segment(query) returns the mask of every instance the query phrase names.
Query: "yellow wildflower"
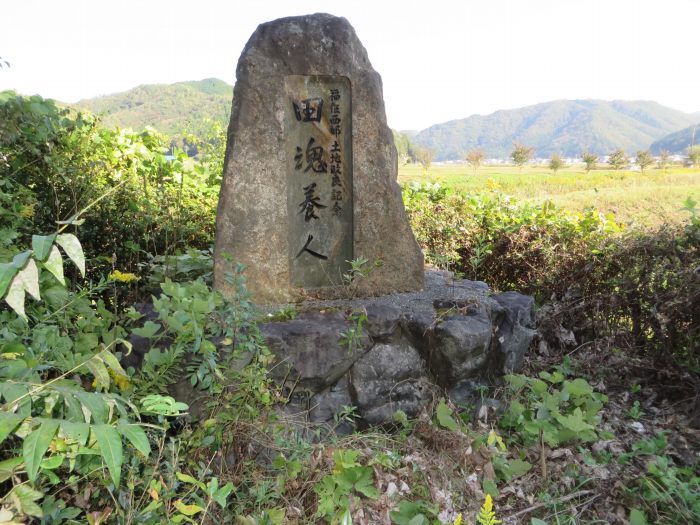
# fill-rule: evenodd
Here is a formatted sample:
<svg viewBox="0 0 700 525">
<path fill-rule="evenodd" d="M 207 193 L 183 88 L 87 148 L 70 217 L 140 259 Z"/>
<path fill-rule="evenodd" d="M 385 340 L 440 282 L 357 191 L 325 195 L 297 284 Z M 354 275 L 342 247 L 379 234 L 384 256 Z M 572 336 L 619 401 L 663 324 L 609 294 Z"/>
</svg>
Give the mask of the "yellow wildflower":
<svg viewBox="0 0 700 525">
<path fill-rule="evenodd" d="M 140 280 L 140 277 L 132 273 L 122 272 L 118 270 L 115 270 L 109 274 L 108 278 L 113 281 L 125 283 L 129 283 L 134 282 Z"/>
<path fill-rule="evenodd" d="M 493 510 L 493 505 L 492 498 L 490 494 L 486 494 L 485 501 L 478 514 L 476 518 L 478 523 L 481 525 L 496 525 L 502 522 L 496 518 L 496 514 Z"/>
<path fill-rule="evenodd" d="M 486 182 L 486 186 L 489 191 L 497 191 L 501 189 L 501 185 L 495 179 L 491 178 L 488 178 Z"/>
<path fill-rule="evenodd" d="M 33 217 L 35 213 L 35 204 L 25 204 L 27 205 L 23 205 L 19 213 L 21 216 L 28 219 Z"/>
</svg>

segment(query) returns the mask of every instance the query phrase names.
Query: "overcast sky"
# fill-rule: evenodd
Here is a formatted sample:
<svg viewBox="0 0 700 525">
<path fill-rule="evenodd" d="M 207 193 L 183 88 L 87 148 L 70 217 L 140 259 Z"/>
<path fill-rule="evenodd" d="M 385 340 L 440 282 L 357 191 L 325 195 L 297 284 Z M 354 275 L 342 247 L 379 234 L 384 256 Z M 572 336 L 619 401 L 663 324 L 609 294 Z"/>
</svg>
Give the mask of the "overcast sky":
<svg viewBox="0 0 700 525">
<path fill-rule="evenodd" d="M 374 66 L 382 76 L 389 125 L 398 129 L 418 129 L 449 120 L 563 98 L 646 99 L 689 112 L 700 111 L 700 72 L 697 35 L 700 28 L 700 0 L 485 0 L 481 1 L 281 0 L 196 0 L 3 0 L 0 23 L 0 57 L 10 62 L 12 67 L 0 69 L 0 90 L 9 88 L 70 102 L 84 98 L 126 90 L 137 85 L 217 77 L 233 84 L 235 65 L 243 46 L 258 24 L 279 17 L 323 11 L 346 17 L 354 26 Z"/>
</svg>

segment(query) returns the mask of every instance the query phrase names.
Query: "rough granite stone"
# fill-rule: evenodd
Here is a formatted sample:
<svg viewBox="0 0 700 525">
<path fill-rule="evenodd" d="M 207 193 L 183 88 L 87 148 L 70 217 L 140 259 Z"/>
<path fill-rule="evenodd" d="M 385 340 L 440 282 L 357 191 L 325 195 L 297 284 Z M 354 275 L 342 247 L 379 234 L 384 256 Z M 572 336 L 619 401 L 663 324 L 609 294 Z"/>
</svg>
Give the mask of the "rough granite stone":
<svg viewBox="0 0 700 525">
<path fill-rule="evenodd" d="M 246 265 L 247 285 L 256 303 L 291 302 L 310 295 L 321 297 L 371 296 L 419 290 L 424 286 L 423 256 L 408 224 L 397 181 L 397 155 L 391 132 L 386 123 L 381 77 L 371 66 L 367 53 L 347 20 L 325 14 L 280 19 L 260 25 L 248 42 L 238 62 L 222 184 L 217 215 L 217 233 L 215 251 L 215 286 L 225 294 L 231 291 L 225 277 L 228 270 L 227 256 Z M 348 77 L 351 86 L 352 109 L 353 258 L 365 257 L 371 264 L 382 261 L 368 276 L 350 285 L 304 290 L 291 285 L 287 170 L 290 154 L 285 148 L 286 116 L 285 78 L 291 75 L 327 75 Z"/>
<path fill-rule="evenodd" d="M 397 410 L 402 410 L 410 417 L 414 417 L 432 400 L 427 375 L 421 357 L 417 350 L 405 342 L 395 344 L 377 344 L 355 363 L 350 373 L 351 382 L 359 410 L 368 425 L 389 422 Z"/>
<path fill-rule="evenodd" d="M 448 272 L 428 270 L 425 276 L 426 288 L 418 292 L 392 294 L 380 297 L 305 302 L 295 306 L 303 312 L 294 320 L 261 323 L 260 330 L 278 361 L 272 370 L 273 378 L 289 392 L 290 406 L 285 407 L 289 413 L 308 414 L 308 421 L 328 423 L 338 431 L 348 431 L 352 426 L 340 428 L 332 418 L 346 406 L 356 406 L 360 426 L 391 423 L 396 410 L 415 417 L 442 389 L 455 401 L 475 400 L 481 387 L 493 384 L 504 374 L 518 371 L 535 332 L 534 302 L 532 298 L 513 292 L 494 295 L 484 283 L 456 279 Z M 366 311 L 365 331 L 358 348 L 350 354 L 338 341 L 341 333 L 353 327 L 352 312 Z"/>
<path fill-rule="evenodd" d="M 438 323 L 434 330 L 434 343 L 430 349 L 429 363 L 431 371 L 438 381 L 440 385 L 446 387 L 462 380 L 475 377 L 488 361 L 491 344 L 492 326 L 492 320 L 489 313 L 482 307 L 477 315 L 456 315 Z"/>
<path fill-rule="evenodd" d="M 502 322 L 498 325 L 495 335 L 498 342 L 498 367 L 506 373 L 514 373 L 521 369 L 524 361 L 526 350 L 535 334 L 536 323 L 535 319 L 534 298 L 529 296 L 525 296 L 516 292 L 510 291 L 492 297 L 504 310 Z"/>
<path fill-rule="evenodd" d="M 288 382 L 297 385 L 301 388 L 318 390 L 333 384 L 348 371 L 353 364 L 372 346 L 368 336 L 359 337 L 357 347 L 350 352 L 339 344 L 341 334 L 350 328 L 351 324 L 341 313 L 335 312 L 326 313 L 316 312 L 307 312 L 290 321 L 265 323 L 260 325 L 261 334 L 270 350 L 278 357 L 278 363 L 271 369 L 270 374 L 274 379 Z"/>
</svg>

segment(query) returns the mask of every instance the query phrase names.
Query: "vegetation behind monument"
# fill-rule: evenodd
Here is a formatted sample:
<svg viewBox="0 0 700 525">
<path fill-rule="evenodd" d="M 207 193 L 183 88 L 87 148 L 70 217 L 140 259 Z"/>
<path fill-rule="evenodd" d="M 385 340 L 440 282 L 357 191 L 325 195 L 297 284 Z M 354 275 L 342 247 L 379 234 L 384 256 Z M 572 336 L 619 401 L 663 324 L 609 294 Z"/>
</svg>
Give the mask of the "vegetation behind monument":
<svg viewBox="0 0 700 525">
<path fill-rule="evenodd" d="M 400 475 L 410 439 L 444 447 L 464 434 L 471 412 L 442 401 L 426 425 L 397 418 L 395 436 L 370 435 L 338 442 L 334 454 L 291 440 L 266 409 L 277 394 L 264 376 L 269 358 L 256 335 L 255 318 L 238 272 L 231 276 L 239 293 L 229 303 L 207 287 L 212 262 L 204 250 L 210 246 L 221 161 L 213 140 L 196 162 L 179 151 L 172 162 L 164 158 L 169 142 L 155 132 L 109 131 L 92 117 L 59 110 L 50 102 L 3 93 L 0 103 L 0 295 L 4 300 L 19 274 L 27 320 L 5 301 L 0 308 L 0 396 L 0 481 L 7 490 L 2 505 L 17 518 L 42 515 L 50 523 L 81 521 L 155 523 L 235 514 L 256 523 L 280 523 L 288 500 L 305 502 L 309 522 L 349 509 L 352 500 L 373 503 L 375 471 Z M 432 185 L 406 186 L 403 197 L 416 235 L 429 261 L 504 290 L 515 289 L 533 294 L 556 311 L 540 328 L 555 357 L 573 351 L 560 341 L 559 327 L 570 329 L 579 342 L 622 350 L 671 374 L 679 364 L 697 376 L 698 298 L 697 262 L 700 243 L 700 220 L 695 202 L 686 202 L 687 221 L 652 231 L 624 231 L 615 220 L 592 211 L 575 215 L 550 205 L 522 205 L 495 188 L 475 194 L 454 193 Z M 662 434 L 650 459 L 657 469 L 621 476 L 628 487 L 642 487 L 626 496 L 654 521 L 692 522 L 700 483 L 665 454 Z M 499 433 L 468 427 L 474 449 L 485 453 L 497 476 L 477 488 L 494 495 L 533 468 L 528 459 L 502 449 L 527 450 L 534 421 L 518 422 L 517 405 L 510 405 L 508 422 Z M 214 394 L 201 423 L 190 427 L 177 415 L 186 409 L 168 396 L 169 390 L 182 376 L 203 394 Z M 403 494 L 391 514 L 395 524 L 438 515 L 419 474 L 408 479 L 417 494 Z M 573 401 L 594 404 L 602 399 L 561 364 L 546 380 L 547 393 L 557 390 L 556 373 L 568 376 Z M 542 380 L 511 378 L 512 398 L 528 410 L 542 400 L 536 394 Z M 147 351 L 138 370 L 116 361 L 130 350 L 121 340 L 133 334 L 141 337 Z M 271 436 L 270 449 L 280 451 L 266 471 L 245 452 L 264 436 Z M 565 423 L 585 429 L 597 425 L 598 408 L 577 423 L 574 405 L 559 404 Z M 462 476 L 455 475 L 457 505 L 477 505 Z M 674 484 L 673 499 L 644 492 L 645 482 Z M 155 314 L 145 319 L 128 307 L 147 301 Z M 237 358 L 252 352 L 253 362 L 239 370 L 232 365 Z M 546 421 L 565 436 L 566 426 L 554 418 Z M 66 285 L 57 278 L 56 248 Z M 640 445 L 629 453 L 648 457 Z M 86 276 L 79 271 L 83 253 Z"/>
</svg>

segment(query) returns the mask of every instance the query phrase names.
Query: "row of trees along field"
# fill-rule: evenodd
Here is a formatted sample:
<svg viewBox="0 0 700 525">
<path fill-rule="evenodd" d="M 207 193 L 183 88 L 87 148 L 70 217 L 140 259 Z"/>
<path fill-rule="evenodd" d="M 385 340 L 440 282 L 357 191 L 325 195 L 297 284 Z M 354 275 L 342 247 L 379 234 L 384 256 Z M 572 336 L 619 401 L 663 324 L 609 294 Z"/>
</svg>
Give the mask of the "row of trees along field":
<svg viewBox="0 0 700 525">
<path fill-rule="evenodd" d="M 599 156 L 586 150 L 581 153 L 581 159 L 587 173 L 598 168 L 601 163 L 607 164 L 609 168 L 617 171 L 632 165 L 637 166 L 643 172 L 654 165 L 659 169 L 665 169 L 672 164 L 670 152 L 663 150 L 656 159 L 648 150 L 639 150 L 631 159 L 623 149 L 616 149 L 608 155 L 604 163 Z M 425 170 L 430 169 L 434 156 L 432 150 L 416 145 L 406 144 L 407 138 L 403 136 L 401 145 L 396 147 L 400 157 L 404 162 L 415 162 L 421 164 Z M 514 165 L 521 168 L 534 158 L 535 149 L 519 143 L 515 143 L 510 154 L 510 159 Z M 463 158 L 472 168 L 475 174 L 488 158 L 486 153 L 482 148 L 473 148 L 464 154 Z M 700 162 L 700 146 L 689 147 L 687 155 L 683 162 L 690 166 L 697 166 Z M 566 160 L 556 153 L 550 157 L 547 167 L 555 173 L 566 166 Z"/>
</svg>

